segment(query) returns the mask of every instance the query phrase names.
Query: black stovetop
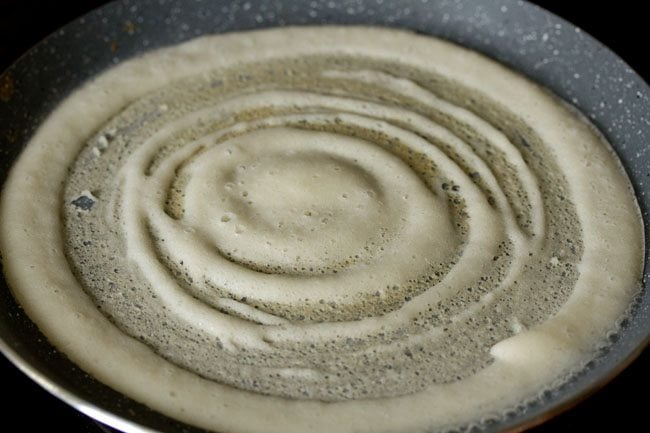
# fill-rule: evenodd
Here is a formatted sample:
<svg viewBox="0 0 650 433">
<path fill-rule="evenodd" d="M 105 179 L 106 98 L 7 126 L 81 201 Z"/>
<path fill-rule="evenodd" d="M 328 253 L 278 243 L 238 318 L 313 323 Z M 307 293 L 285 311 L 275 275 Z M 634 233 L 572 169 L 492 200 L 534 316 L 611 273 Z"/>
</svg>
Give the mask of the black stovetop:
<svg viewBox="0 0 650 433">
<path fill-rule="evenodd" d="M 650 355 L 647 350 L 635 362 L 609 384 L 576 407 L 531 431 L 536 433 L 587 431 L 631 431 L 647 424 Z M 75 433 L 105 433 L 109 430 L 50 395 L 21 373 L 0 354 L 0 382 L 4 399 L 2 406 L 0 422 L 0 432 L 19 432 L 59 431 Z M 537 3 L 577 25 L 610 47 L 649 82 L 650 70 L 646 61 L 648 51 L 645 18 L 638 7 L 633 7 L 631 2 L 581 2 L 581 8 L 573 2 L 545 1 L 538 0 Z M 0 72 L 38 41 L 63 25 L 106 1 L 102 0 L 49 1 L 45 0 L 0 0 Z M 648 429 L 641 427 L 641 432 Z"/>
</svg>

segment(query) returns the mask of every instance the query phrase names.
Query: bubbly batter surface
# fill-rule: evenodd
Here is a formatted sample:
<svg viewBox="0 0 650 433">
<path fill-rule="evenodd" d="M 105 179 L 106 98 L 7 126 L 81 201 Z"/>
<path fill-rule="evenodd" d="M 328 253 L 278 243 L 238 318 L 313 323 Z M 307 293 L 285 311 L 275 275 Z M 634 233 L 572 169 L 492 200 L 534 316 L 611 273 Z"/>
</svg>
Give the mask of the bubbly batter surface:
<svg viewBox="0 0 650 433">
<path fill-rule="evenodd" d="M 51 341 L 84 369 L 116 389 L 172 417 L 216 431 L 419 431 L 475 424 L 494 418 L 559 384 L 593 358 L 639 291 L 643 256 L 642 223 L 630 185 L 611 149 L 595 129 L 550 93 L 481 55 L 436 39 L 395 30 L 355 27 L 310 27 L 280 29 L 206 37 L 148 54 L 107 71 L 70 96 L 45 122 L 14 167 L 2 196 L 0 237 L 6 276 L 19 301 Z"/>
</svg>

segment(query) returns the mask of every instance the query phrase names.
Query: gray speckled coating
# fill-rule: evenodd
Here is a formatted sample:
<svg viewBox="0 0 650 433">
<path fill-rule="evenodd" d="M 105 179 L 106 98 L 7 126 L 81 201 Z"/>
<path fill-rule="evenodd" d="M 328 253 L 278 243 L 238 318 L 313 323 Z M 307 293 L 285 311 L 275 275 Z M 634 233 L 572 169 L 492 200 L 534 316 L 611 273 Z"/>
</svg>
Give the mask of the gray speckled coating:
<svg viewBox="0 0 650 433">
<path fill-rule="evenodd" d="M 73 89 L 93 75 L 116 63 L 147 50 L 180 42 L 201 34 L 287 25 L 338 23 L 383 25 L 406 28 L 442 37 L 482 52 L 524 73 L 573 104 L 596 124 L 614 146 L 634 184 L 648 231 L 650 160 L 650 87 L 612 52 L 573 25 L 528 3 L 512 0 L 477 1 L 429 0 L 286 0 L 213 1 L 201 0 L 124 0 L 112 3 L 70 24 L 30 51 L 0 77 L 6 88 L 0 95 L 0 180 L 4 182 L 9 167 L 42 119 Z M 149 428 L 166 431 L 198 431 L 161 416 L 99 384 L 81 372 L 48 344 L 15 303 L 4 282 L 0 280 L 0 349 L 35 380 L 82 411 L 124 430 L 145 431 Z M 650 331 L 650 295 L 646 289 L 636 312 L 610 350 L 595 362 L 589 370 L 548 397 L 545 403 L 529 408 L 523 413 L 516 413 L 506 422 L 486 427 L 489 432 L 524 424 L 579 396 L 626 363 L 647 342 Z"/>
</svg>

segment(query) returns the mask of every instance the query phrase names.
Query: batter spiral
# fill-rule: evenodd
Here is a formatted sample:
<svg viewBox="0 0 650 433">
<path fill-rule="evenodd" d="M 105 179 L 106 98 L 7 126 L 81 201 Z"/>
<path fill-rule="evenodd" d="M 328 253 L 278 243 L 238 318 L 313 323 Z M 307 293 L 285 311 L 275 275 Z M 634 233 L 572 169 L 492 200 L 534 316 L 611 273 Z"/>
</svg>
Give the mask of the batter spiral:
<svg viewBox="0 0 650 433">
<path fill-rule="evenodd" d="M 536 136 L 512 115 L 495 120 L 479 115 L 500 110 L 479 94 L 473 95 L 474 105 L 485 104 L 480 111 L 457 100 L 470 91 L 422 70 L 401 70 L 397 63 L 327 56 L 308 56 L 247 65 L 177 82 L 138 101 L 120 113 L 82 151 L 68 179 L 65 210 L 71 262 L 99 307 L 127 332 L 142 339 L 164 357 L 203 376 L 247 389 L 297 398 L 338 399 L 393 396 L 410 393 L 434 383 L 459 380 L 489 364 L 491 345 L 552 314 L 570 292 L 582 249 L 579 225 L 572 204 L 556 197 L 566 186 L 561 176 L 541 186 L 538 180 L 553 162 Z M 91 209 L 81 212 L 74 203 L 84 189 L 99 197 Z M 116 268 L 110 279 L 101 278 L 83 262 L 91 261 L 100 269 Z M 526 312 L 516 303 L 526 293 Z M 543 272 L 544 286 L 533 282 Z"/>
<path fill-rule="evenodd" d="M 63 227 L 60 252 L 75 280 L 94 304 L 93 322 L 101 322 L 97 310 L 124 334 L 133 337 L 176 369 L 224 392 L 255 407 L 304 403 L 305 414 L 324 401 L 338 414 L 364 405 L 360 423 L 385 408 L 380 402 L 425 397 L 418 404 L 445 412 L 444 425 L 468 421 L 458 410 L 438 403 L 445 393 L 478 388 L 477 383 L 499 383 L 505 400 L 527 398 L 549 385 L 548 365 L 556 365 L 556 380 L 589 360 L 600 340 L 591 332 L 599 327 L 611 329 L 636 290 L 641 260 L 629 260 L 640 248 L 638 214 L 625 177 L 599 136 L 574 113 L 536 86 L 475 54 L 439 41 L 386 30 L 321 28 L 279 30 L 216 38 L 218 51 L 210 51 L 210 39 L 194 41 L 169 57 L 165 51 L 136 61 L 125 85 L 116 74 L 92 84 L 78 99 L 100 87 L 112 102 L 97 118 L 79 128 L 84 141 L 63 156 L 60 211 Z M 474 415 L 493 409 L 494 394 L 460 392 Z M 394 420 L 410 425 L 432 425 L 429 414 L 405 422 L 403 413 Z M 572 317 L 587 317 L 597 310 L 604 315 L 585 328 Z M 621 290 L 621 303 L 607 304 L 605 290 Z M 518 392 L 514 393 L 503 377 L 520 372 Z M 343 41 L 351 36 L 357 43 L 331 48 L 324 40 Z M 617 197 L 601 198 L 602 176 Z M 194 411 L 188 422 L 214 427 Z M 613 233 L 604 229 L 624 219 L 627 227 Z M 610 276 L 606 287 L 593 287 L 604 271 Z M 610 248 L 620 253 L 620 262 L 600 254 Z M 545 379 L 528 383 L 528 367 Z M 150 86 L 137 72 L 142 68 L 153 76 Z M 147 401 L 173 412 L 170 401 L 157 402 Z M 185 391 L 185 383 L 171 378 L 168 383 Z M 481 71 L 496 87 L 482 86 Z M 534 356 L 549 353 L 545 367 Z M 155 75 L 173 58 L 169 71 Z M 420 56 L 439 55 L 433 64 Z"/>
</svg>

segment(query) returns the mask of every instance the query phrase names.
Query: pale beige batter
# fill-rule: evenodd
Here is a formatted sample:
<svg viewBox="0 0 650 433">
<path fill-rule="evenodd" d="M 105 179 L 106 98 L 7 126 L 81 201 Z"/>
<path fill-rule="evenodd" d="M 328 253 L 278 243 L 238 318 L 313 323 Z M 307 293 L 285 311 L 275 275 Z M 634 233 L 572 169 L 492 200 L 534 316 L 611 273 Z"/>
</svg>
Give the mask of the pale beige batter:
<svg viewBox="0 0 650 433">
<path fill-rule="evenodd" d="M 12 170 L 1 199 L 0 238 L 6 277 L 20 303 L 55 346 L 97 379 L 163 413 L 196 426 L 227 432 L 401 432 L 441 430 L 499 417 L 517 405 L 534 399 L 581 369 L 605 343 L 639 291 L 643 256 L 642 222 L 630 185 L 611 149 L 594 128 L 548 92 L 485 57 L 440 40 L 395 30 L 355 27 L 305 27 L 205 37 L 130 60 L 98 76 L 66 99 L 40 128 Z"/>
</svg>

